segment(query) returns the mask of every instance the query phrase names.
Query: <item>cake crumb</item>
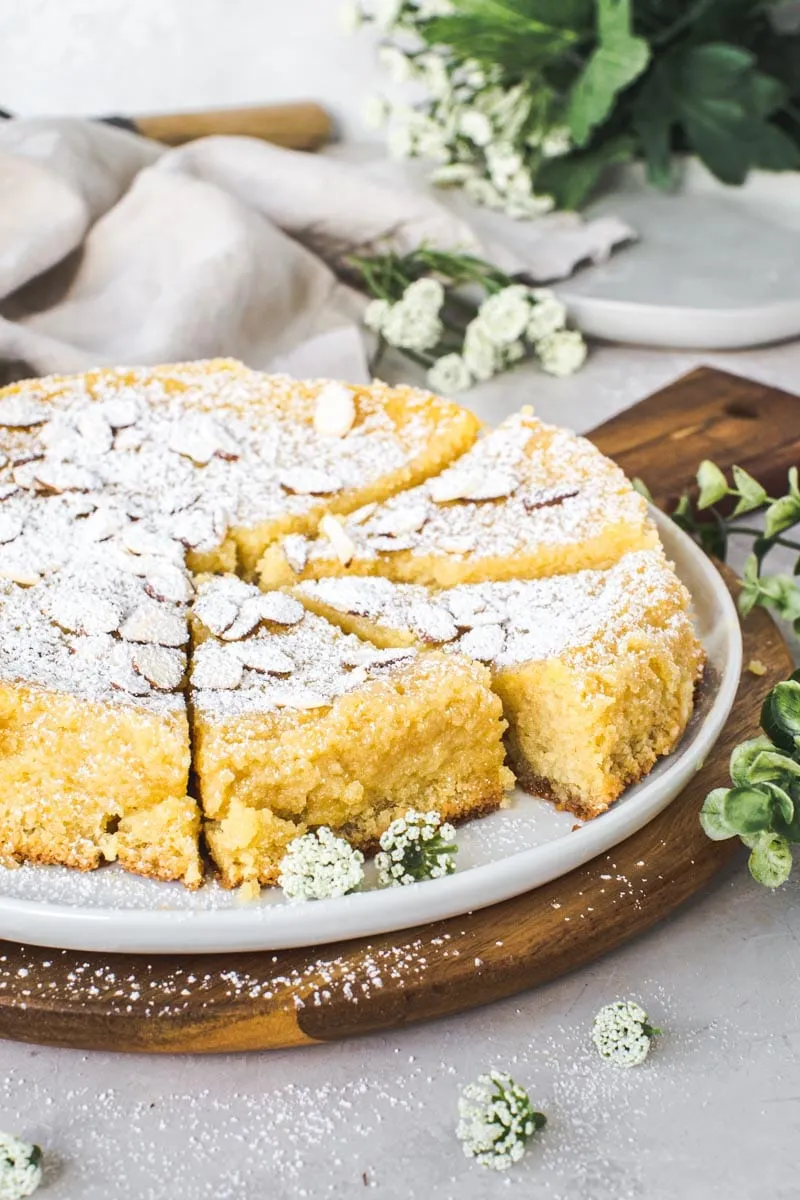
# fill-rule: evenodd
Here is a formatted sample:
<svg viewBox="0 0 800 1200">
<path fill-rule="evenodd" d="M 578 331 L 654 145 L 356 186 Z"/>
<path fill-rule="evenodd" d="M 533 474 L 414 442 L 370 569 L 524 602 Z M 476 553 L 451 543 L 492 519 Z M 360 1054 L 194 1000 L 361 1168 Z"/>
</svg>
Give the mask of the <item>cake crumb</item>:
<svg viewBox="0 0 800 1200">
<path fill-rule="evenodd" d="M 261 887 L 257 880 L 253 879 L 248 879 L 237 888 L 237 903 L 244 905 L 252 903 L 258 900 L 261 894 Z"/>
</svg>

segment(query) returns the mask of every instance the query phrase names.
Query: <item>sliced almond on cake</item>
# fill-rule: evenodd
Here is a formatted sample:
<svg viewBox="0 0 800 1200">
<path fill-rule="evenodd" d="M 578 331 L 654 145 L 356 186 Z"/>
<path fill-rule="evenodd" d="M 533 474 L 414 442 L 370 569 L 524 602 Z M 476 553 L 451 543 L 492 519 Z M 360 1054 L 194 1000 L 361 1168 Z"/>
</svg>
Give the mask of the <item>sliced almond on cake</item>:
<svg viewBox="0 0 800 1200">
<path fill-rule="evenodd" d="M 181 615 L 171 612 L 163 606 L 151 603 L 141 605 L 132 612 L 120 627 L 120 634 L 126 641 L 175 647 L 184 646 L 188 640 L 188 631 L 185 619 Z"/>
<path fill-rule="evenodd" d="M 180 686 L 186 669 L 186 655 L 180 650 L 158 645 L 142 645 L 133 650 L 131 660 L 134 671 L 145 678 L 152 686 L 161 691 L 174 691 Z"/>
<path fill-rule="evenodd" d="M 236 647 L 221 645 L 211 641 L 200 644 L 194 651 L 192 660 L 191 683 L 196 689 L 207 690 L 234 690 L 241 684 L 244 673 L 244 665 Z"/>
<path fill-rule="evenodd" d="M 315 431 L 322 436 L 341 438 L 346 435 L 354 424 L 356 413 L 355 401 L 351 390 L 340 383 L 329 383 L 322 388 L 317 398 L 313 422 Z"/>
</svg>

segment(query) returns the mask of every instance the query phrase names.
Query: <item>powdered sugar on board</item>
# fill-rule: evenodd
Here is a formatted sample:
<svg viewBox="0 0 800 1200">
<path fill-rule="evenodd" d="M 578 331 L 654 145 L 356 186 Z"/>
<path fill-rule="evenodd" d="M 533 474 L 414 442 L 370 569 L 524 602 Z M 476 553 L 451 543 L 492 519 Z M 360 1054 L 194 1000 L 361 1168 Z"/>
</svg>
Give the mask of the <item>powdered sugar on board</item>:
<svg viewBox="0 0 800 1200">
<path fill-rule="evenodd" d="M 647 944 L 629 969 L 636 982 L 626 988 L 666 1032 L 643 1069 L 617 1072 L 599 1060 L 589 1038 L 592 1017 L 599 1004 L 616 995 L 619 982 L 604 963 L 533 994 L 455 1019 L 339 1045 L 269 1057 L 270 1087 L 263 1087 L 264 1056 L 240 1055 L 217 1059 L 212 1083 L 206 1058 L 129 1060 L 123 1073 L 118 1056 L 8 1046 L 6 1067 L 0 1080 L 0 1109 L 14 1116 L 15 1126 L 45 1145 L 46 1183 L 63 1200 L 160 1200 L 174 1188 L 176 1160 L 183 1159 L 182 1178 L 194 1200 L 234 1200 L 251 1195 L 319 1198 L 377 1194 L 394 1200 L 413 1195 L 470 1198 L 541 1195 L 550 1200 L 638 1200 L 643 1194 L 663 1200 L 678 1193 L 683 1170 L 713 1153 L 713 1180 L 756 1167 L 758 1183 L 778 1195 L 773 1160 L 752 1164 L 752 1105 L 740 1104 L 723 1123 L 719 1114 L 730 1110 L 730 1093 L 753 1068 L 773 1076 L 778 1092 L 790 1092 L 793 1066 L 777 1032 L 771 1038 L 749 1007 L 714 1007 L 720 993 L 670 979 Z M 491 1064 L 510 1070 L 548 1117 L 548 1126 L 519 1165 L 502 1177 L 480 1170 L 465 1159 L 454 1133 L 456 1100 L 464 1085 Z M 677 1115 L 683 1153 L 675 1156 L 669 1113 Z M 202 975 L 174 979 L 177 991 L 200 984 Z M 408 979 L 406 962 L 398 958 L 394 969 Z M 374 964 L 382 979 L 390 968 L 380 961 Z M 464 951 L 467 938 L 448 945 Z M 745 1190 L 724 1193 L 744 1200 Z M 147 991 L 146 974 L 135 981 Z"/>
</svg>

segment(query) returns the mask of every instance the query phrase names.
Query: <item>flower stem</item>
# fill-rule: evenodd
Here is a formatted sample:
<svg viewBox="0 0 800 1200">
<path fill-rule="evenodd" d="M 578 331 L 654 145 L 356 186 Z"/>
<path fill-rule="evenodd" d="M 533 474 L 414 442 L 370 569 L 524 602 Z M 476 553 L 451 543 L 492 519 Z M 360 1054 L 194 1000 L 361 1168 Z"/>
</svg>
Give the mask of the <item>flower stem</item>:
<svg viewBox="0 0 800 1200">
<path fill-rule="evenodd" d="M 760 538 L 764 536 L 763 531 L 750 527 L 728 525 L 727 530 L 728 534 L 739 534 L 748 535 Z M 777 535 L 769 538 L 770 543 L 783 546 L 795 550 L 800 551 L 800 543 Z"/>
</svg>

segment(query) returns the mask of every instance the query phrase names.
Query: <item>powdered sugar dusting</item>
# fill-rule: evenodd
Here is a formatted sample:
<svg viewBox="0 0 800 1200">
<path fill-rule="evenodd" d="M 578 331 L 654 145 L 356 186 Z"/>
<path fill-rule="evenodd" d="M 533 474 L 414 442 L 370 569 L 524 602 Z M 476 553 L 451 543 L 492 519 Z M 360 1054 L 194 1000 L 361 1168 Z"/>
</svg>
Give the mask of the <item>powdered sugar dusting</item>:
<svg viewBox="0 0 800 1200">
<path fill-rule="evenodd" d="M 420 585 L 395 583 L 385 578 L 332 578 L 300 583 L 296 594 L 318 601 L 336 611 L 370 619 L 384 635 L 393 632 L 442 644 L 440 648 L 492 663 L 498 668 L 564 655 L 575 665 L 583 665 L 616 655 L 628 636 L 638 637 L 645 628 L 649 636 L 670 639 L 688 620 L 689 595 L 659 550 L 633 552 L 623 557 L 614 567 L 604 571 L 589 570 L 547 579 L 462 585 L 436 593 Z M 420 612 L 428 619 L 420 622 Z"/>
<path fill-rule="evenodd" d="M 406 465 L 426 448 L 431 431 L 426 412 L 427 394 L 406 389 L 404 419 L 397 424 L 388 414 L 387 401 L 394 393 L 380 384 L 361 394 L 350 425 L 334 438 L 314 428 L 321 383 L 299 384 L 285 377 L 268 377 L 231 363 L 217 362 L 26 381 L 0 400 L 0 633 L 0 675 L 7 680 L 52 688 L 84 698 L 160 708 L 180 706 L 181 699 L 165 695 L 182 676 L 177 658 L 157 651 L 131 658 L 130 644 L 182 648 L 189 639 L 184 608 L 195 590 L 183 565 L 187 550 L 210 553 L 223 542 L 230 528 L 304 518 L 318 502 L 315 495 L 363 487 Z M 230 637 L 240 637 L 261 619 L 240 609 Z M 293 600 L 273 600 L 273 620 L 291 619 Z M 440 413 L 443 430 L 460 411 L 453 407 Z"/>
<path fill-rule="evenodd" d="M 344 634 L 324 620 L 309 613 L 289 597 L 281 597 L 285 604 L 277 602 L 277 594 L 263 593 L 257 588 L 223 575 L 202 582 L 194 612 L 199 620 L 203 613 L 217 615 L 234 590 L 239 607 L 252 603 L 260 606 L 261 618 L 236 641 L 209 640 L 195 650 L 191 681 L 193 704 L 200 713 L 221 720 L 244 714 L 286 708 L 302 710 L 330 706 L 337 697 L 355 690 L 382 673 L 402 670 L 415 656 L 414 650 L 388 658 L 353 636 Z M 230 638 L 232 624 L 221 633 L 221 639 Z"/>
<path fill-rule="evenodd" d="M 599 535 L 613 526 L 628 526 L 631 538 L 645 538 L 646 506 L 621 471 L 590 443 L 562 429 L 545 426 L 524 411 L 509 418 L 433 480 L 388 499 L 364 521 L 345 520 L 343 530 L 354 546 L 353 558 L 370 560 L 382 553 L 409 550 L 416 556 L 449 554 L 471 558 L 504 557 L 533 552 L 546 546 L 575 544 Z M 331 545 L 322 537 L 308 543 L 308 558 L 313 563 L 330 557 Z"/>
</svg>

